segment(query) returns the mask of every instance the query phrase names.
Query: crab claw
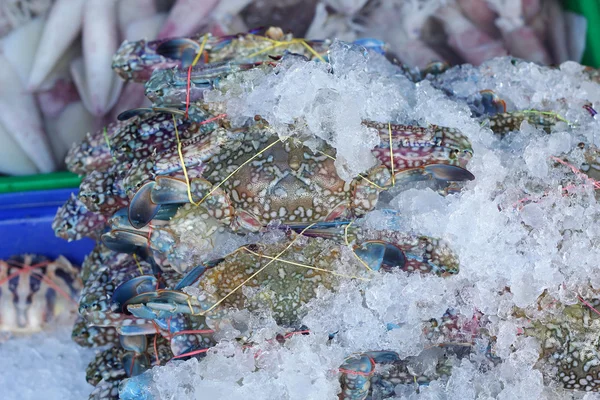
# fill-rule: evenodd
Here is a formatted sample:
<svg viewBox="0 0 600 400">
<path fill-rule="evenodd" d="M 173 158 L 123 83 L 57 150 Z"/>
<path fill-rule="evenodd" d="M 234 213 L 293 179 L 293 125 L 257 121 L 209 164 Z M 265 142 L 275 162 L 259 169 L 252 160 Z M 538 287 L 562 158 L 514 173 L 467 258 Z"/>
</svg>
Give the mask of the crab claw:
<svg viewBox="0 0 600 400">
<path fill-rule="evenodd" d="M 468 180 L 470 181 L 475 179 L 474 175 L 469 171 L 463 168 L 456 166 L 445 164 L 432 164 L 424 167 L 425 173 L 429 175 L 435 179 L 445 181 L 464 181 Z"/>
<path fill-rule="evenodd" d="M 102 235 L 102 241 L 106 247 L 113 251 L 123 253 L 134 253 L 141 248 L 146 248 L 148 245 L 147 236 L 138 233 L 133 231 L 116 229 Z"/>
<path fill-rule="evenodd" d="M 386 52 L 386 47 L 387 47 L 386 43 L 380 40 L 372 38 L 361 38 L 354 41 L 353 43 L 360 46 L 365 47 L 366 49 L 374 51 L 385 56 Z"/>
<path fill-rule="evenodd" d="M 152 108 L 137 108 L 128 110 L 125 111 L 120 113 L 116 118 L 120 121 L 126 121 L 134 117 L 139 116 L 143 117 L 144 116 L 149 113 L 153 112 Z"/>
<path fill-rule="evenodd" d="M 155 185 L 155 182 L 151 181 L 146 183 L 139 189 L 131 200 L 128 211 L 129 220 L 132 226 L 137 229 L 140 229 L 148 224 L 157 214 L 160 208 L 160 205 L 153 202 L 151 198 L 153 189 Z"/>
<path fill-rule="evenodd" d="M 147 341 L 146 336 L 142 335 L 136 336 L 120 336 L 119 339 L 121 345 L 124 349 L 128 351 L 132 351 L 139 354 L 144 353 L 147 349 Z"/>
<path fill-rule="evenodd" d="M 391 271 L 395 266 L 403 270 L 406 265 L 406 257 L 403 251 L 398 247 L 390 243 L 379 241 L 370 241 L 361 244 L 359 247 L 354 250 L 355 254 L 373 270 L 378 272 L 381 268 L 385 271 Z"/>
<path fill-rule="evenodd" d="M 166 316 L 182 313 L 195 314 L 202 312 L 201 308 L 190 303 L 190 296 L 183 292 L 171 290 L 162 290 L 157 292 L 143 293 L 128 300 L 125 305 L 127 306 L 129 312 L 140 312 L 145 314 L 151 311 L 155 312 L 155 318 L 163 318 Z M 149 309 L 145 309 L 131 306 L 132 305 L 145 304 Z M 164 312 L 164 314 L 157 314 L 157 312 Z"/>
<path fill-rule="evenodd" d="M 175 39 L 169 40 L 162 43 L 157 47 L 156 52 L 159 55 L 171 59 L 181 61 L 181 68 L 188 68 L 193 62 L 200 49 L 200 44 L 196 41 L 186 38 L 177 38 Z"/>
<path fill-rule="evenodd" d="M 114 305 L 120 308 L 130 299 L 140 294 L 154 291 L 157 289 L 158 283 L 157 279 L 152 275 L 141 275 L 143 276 L 136 277 L 122 284 L 116 288 L 111 299 Z"/>
<path fill-rule="evenodd" d="M 491 116 L 500 113 L 506 113 L 506 102 L 499 97 L 494 91 L 488 89 L 480 91 L 482 98 L 481 103 L 484 108 L 484 114 Z"/>
<path fill-rule="evenodd" d="M 203 265 L 195 267 L 189 272 L 186 275 L 177 285 L 174 290 L 180 290 L 186 287 L 190 286 L 206 271 L 207 267 Z"/>
<path fill-rule="evenodd" d="M 149 198 L 152 203 L 159 204 L 180 204 L 190 202 L 188 194 L 188 184 L 184 181 L 176 178 L 168 177 L 161 177 L 156 177 L 156 183 L 154 186 Z"/>
<path fill-rule="evenodd" d="M 150 359 L 147 353 L 139 354 L 129 352 L 123 356 L 122 361 L 124 369 L 129 377 L 136 376 L 141 374 L 147 370 L 150 369 L 151 365 Z"/>
<path fill-rule="evenodd" d="M 366 399 L 371 385 L 371 378 L 375 372 L 376 363 L 392 363 L 401 359 L 397 353 L 389 351 L 373 351 L 352 356 L 346 359 L 339 370 L 342 374 L 341 378 L 343 390 L 341 398 L 346 399 Z"/>
</svg>

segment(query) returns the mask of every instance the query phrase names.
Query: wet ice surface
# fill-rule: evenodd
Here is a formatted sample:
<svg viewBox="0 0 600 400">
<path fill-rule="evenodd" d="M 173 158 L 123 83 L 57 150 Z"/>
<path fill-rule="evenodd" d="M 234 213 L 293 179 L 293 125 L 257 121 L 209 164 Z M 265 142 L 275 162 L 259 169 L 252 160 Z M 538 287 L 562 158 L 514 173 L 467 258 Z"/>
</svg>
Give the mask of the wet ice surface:
<svg viewBox="0 0 600 400">
<path fill-rule="evenodd" d="M 42 399 L 53 400 L 79 400 L 87 398 L 93 387 L 86 382 L 85 375 L 85 369 L 94 356 L 94 350 L 79 347 L 71 339 L 72 320 L 59 327 L 51 328 L 46 332 L 28 336 L 14 337 L 5 342 L 0 344 L 0 397 L 4 400 L 38 400 Z"/>
<path fill-rule="evenodd" d="M 223 341 L 208 353 L 206 359 L 175 362 L 149 372 L 151 392 L 158 398 L 267 399 L 333 399 L 340 390 L 337 370 L 346 356 L 354 352 L 385 349 L 398 352 L 401 357 L 417 355 L 427 346 L 422 333 L 423 321 L 441 317 L 449 307 L 468 318 L 478 310 L 490 318 L 489 333 L 497 337 L 495 352 L 504 362 L 483 370 L 486 341 L 476 342 L 470 359 L 456 360 L 451 377 L 420 388 L 418 393 L 409 385 L 394 388 L 399 399 L 529 399 L 600 398 L 590 394 L 567 392 L 556 383 L 545 380 L 537 365 L 541 346 L 535 338 L 517 334 L 521 323 L 512 312 L 514 307 L 535 309 L 536 300 L 545 291 L 563 304 L 577 304 L 577 295 L 586 296 L 600 289 L 600 230 L 598 226 L 600 210 L 591 184 L 550 157 L 567 155 L 572 164 L 580 165 L 584 157 L 577 143 L 597 144 L 600 134 L 599 123 L 582 108 L 586 100 L 599 107 L 600 87 L 584 78 L 580 67 L 570 62 L 555 70 L 524 63 L 513 64 L 509 58 L 491 61 L 478 68 L 458 67 L 435 80 L 414 84 L 398 73 L 381 57 L 341 46 L 332 46 L 332 73 L 325 65 L 294 60 L 285 62 L 274 72 L 247 71 L 225 91 L 206 98 L 225 103 L 229 115 L 239 116 L 239 122 L 259 114 L 284 136 L 303 134 L 324 139 L 337 148 L 340 173 L 350 177 L 370 167 L 370 158 L 365 156 L 374 144 L 372 134 L 360 125 L 361 118 L 402 123 L 436 124 L 461 129 L 473 143 L 474 155 L 467 168 L 477 177 L 460 194 L 442 197 L 429 188 L 395 188 L 378 207 L 395 209 L 401 215 L 394 228 L 445 239 L 461 260 L 460 274 L 444 279 L 432 276 L 385 274 L 373 276 L 370 282 L 345 282 L 336 294 L 324 291 L 308 305 L 304 323 L 313 334 L 293 336 L 283 345 L 267 341 L 281 331 L 268 317 L 250 319 L 248 331 L 223 332 L 224 337 L 246 336 L 257 345 L 245 351 L 236 341 Z M 493 89 L 506 101 L 509 111 L 536 109 L 558 112 L 574 126 L 559 124 L 550 136 L 524 122 L 520 131 L 500 140 L 471 116 L 467 103 L 481 90 Z M 366 223 L 379 228 L 390 218 L 377 211 L 366 217 Z M 386 323 L 398 323 L 399 328 L 387 331 Z M 339 332 L 330 343 L 328 333 Z M 569 187 L 569 196 L 563 196 L 563 187 Z"/>
</svg>

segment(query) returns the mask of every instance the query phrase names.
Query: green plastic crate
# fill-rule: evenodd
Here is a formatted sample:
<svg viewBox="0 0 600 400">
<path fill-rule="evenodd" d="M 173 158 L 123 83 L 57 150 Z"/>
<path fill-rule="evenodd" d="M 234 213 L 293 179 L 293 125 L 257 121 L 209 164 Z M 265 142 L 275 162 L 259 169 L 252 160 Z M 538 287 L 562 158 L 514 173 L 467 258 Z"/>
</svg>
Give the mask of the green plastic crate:
<svg viewBox="0 0 600 400">
<path fill-rule="evenodd" d="M 65 188 L 77 188 L 81 182 L 81 178 L 77 175 L 70 172 L 64 172 L 59 172 L 26 176 L 16 176 L 0 177 L 0 193 L 31 191 L 56 189 Z"/>
<path fill-rule="evenodd" d="M 581 63 L 588 66 L 599 68 L 600 66 L 600 0 L 564 0 L 563 3 L 565 9 L 582 15 L 586 18 L 587 24 L 586 45 Z"/>
</svg>

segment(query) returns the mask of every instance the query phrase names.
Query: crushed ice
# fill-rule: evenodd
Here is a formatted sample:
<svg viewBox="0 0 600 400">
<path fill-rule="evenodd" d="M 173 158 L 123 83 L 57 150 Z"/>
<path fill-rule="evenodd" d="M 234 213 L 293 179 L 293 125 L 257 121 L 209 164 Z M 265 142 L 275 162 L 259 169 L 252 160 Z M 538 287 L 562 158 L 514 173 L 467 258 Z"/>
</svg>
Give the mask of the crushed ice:
<svg viewBox="0 0 600 400">
<path fill-rule="evenodd" d="M 517 335 L 518 325 L 511 313 L 512 307 L 531 307 L 545 290 L 565 304 L 577 303 L 576 293 L 600 286 L 600 231 L 598 224 L 600 209 L 591 186 L 569 169 L 552 161 L 551 156 L 567 155 L 575 164 L 583 159 L 577 143 L 597 144 L 600 132 L 597 121 L 582 108 L 586 101 L 599 105 L 600 87 L 583 77 L 582 67 L 569 61 L 556 70 L 506 58 L 492 60 L 477 68 L 467 65 L 454 68 L 439 77 L 414 84 L 382 56 L 337 42 L 330 50 L 330 65 L 290 58 L 273 70 L 255 70 L 241 74 L 207 96 L 208 101 L 223 103 L 229 115 L 238 116 L 237 124 L 260 114 L 283 137 L 303 134 L 302 139 L 321 138 L 337 149 L 339 174 L 349 178 L 369 168 L 374 160 L 368 155 L 377 138 L 360 124 L 362 119 L 412 124 L 435 124 L 461 129 L 473 143 L 474 155 L 468 167 L 476 177 L 460 194 L 442 197 L 430 189 L 395 190 L 379 207 L 398 210 L 400 218 L 375 210 L 365 222 L 380 227 L 389 224 L 396 228 L 446 239 L 461 259 L 460 274 L 446 279 L 419 275 L 383 274 L 368 282 L 346 282 L 335 295 L 324 290 L 308 305 L 304 325 L 311 328 L 311 335 L 294 335 L 282 345 L 268 340 L 281 331 L 269 316 L 247 317 L 245 332 L 234 331 L 257 344 L 248 350 L 234 341 L 224 341 L 209 351 L 206 359 L 174 362 L 147 372 L 148 385 L 157 398 L 298 399 L 334 399 L 339 391 L 337 369 L 345 357 L 354 352 L 383 349 L 396 351 L 403 357 L 418 355 L 424 350 L 423 321 L 441 317 L 449 307 L 468 317 L 479 311 L 491 317 L 491 333 L 497 337 L 496 354 L 503 358 L 503 363 L 483 371 L 483 350 L 465 359 L 457 360 L 448 381 L 435 381 L 416 392 L 412 385 L 395 387 L 399 399 L 558 399 L 572 396 L 589 399 L 598 397 L 565 391 L 554 384 L 545 383 L 541 372 L 535 368 L 541 349 L 536 339 Z M 536 109 L 558 112 L 574 126 L 559 124 L 549 136 L 524 122 L 520 130 L 500 141 L 470 113 L 478 92 L 487 89 L 493 90 L 506 102 L 509 111 Z M 568 197 L 561 194 L 567 185 L 576 186 Z M 385 329 L 390 321 L 398 325 L 397 329 Z M 339 333 L 328 343 L 329 333 Z M 484 350 L 487 342 L 477 344 Z"/>
</svg>

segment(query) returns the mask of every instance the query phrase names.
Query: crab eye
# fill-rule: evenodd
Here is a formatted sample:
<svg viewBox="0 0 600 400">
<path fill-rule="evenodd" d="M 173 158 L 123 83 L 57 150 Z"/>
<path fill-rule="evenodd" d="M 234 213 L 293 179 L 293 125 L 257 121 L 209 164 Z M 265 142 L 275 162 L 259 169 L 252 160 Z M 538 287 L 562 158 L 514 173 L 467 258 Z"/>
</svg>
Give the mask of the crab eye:
<svg viewBox="0 0 600 400">
<path fill-rule="evenodd" d="M 450 159 L 456 159 L 458 156 L 459 150 L 455 150 L 457 149 L 453 150 L 452 150 L 449 155 Z"/>
</svg>

